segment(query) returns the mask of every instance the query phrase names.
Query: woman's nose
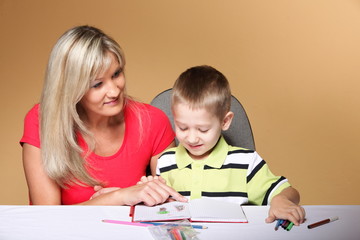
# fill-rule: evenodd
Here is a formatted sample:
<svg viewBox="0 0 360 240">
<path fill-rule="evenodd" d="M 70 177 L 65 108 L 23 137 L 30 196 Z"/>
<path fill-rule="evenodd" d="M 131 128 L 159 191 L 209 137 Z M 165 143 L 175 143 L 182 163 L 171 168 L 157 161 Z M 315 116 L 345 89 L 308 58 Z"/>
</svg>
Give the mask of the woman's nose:
<svg viewBox="0 0 360 240">
<path fill-rule="evenodd" d="M 111 82 L 110 82 L 108 86 L 107 93 L 108 97 L 116 97 L 120 94 L 119 93 L 120 90 L 116 84 L 117 83 Z"/>
</svg>

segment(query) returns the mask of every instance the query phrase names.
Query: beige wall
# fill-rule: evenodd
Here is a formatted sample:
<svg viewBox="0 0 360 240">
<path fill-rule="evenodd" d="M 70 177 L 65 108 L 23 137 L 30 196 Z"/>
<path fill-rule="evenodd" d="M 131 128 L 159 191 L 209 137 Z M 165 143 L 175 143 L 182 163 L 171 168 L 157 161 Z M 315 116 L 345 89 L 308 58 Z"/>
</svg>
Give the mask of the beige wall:
<svg viewBox="0 0 360 240">
<path fill-rule="evenodd" d="M 104 1 L 77 0 L 41 1 L 0 0 L 0 93 L 1 103 L 0 148 L 1 152 L 0 167 L 0 204 L 27 204 L 27 189 L 21 162 L 21 148 L 18 143 L 22 133 L 23 118 L 28 109 L 39 100 L 44 70 L 50 49 L 61 34 L 70 27 L 81 24 L 90 24 L 101 28 L 118 40 L 124 49 L 127 57 L 128 92 L 147 103 L 159 92 L 172 86 L 175 79 L 183 70 L 193 65 L 208 64 L 220 69 L 228 78 L 234 94 L 240 99 L 246 109 L 252 124 L 258 151 L 269 164 L 274 173 L 286 176 L 302 194 L 302 204 L 360 204 L 359 182 L 360 104 L 360 1 L 350 0 L 289 0 L 258 1 L 238 0 L 230 1 L 200 0 L 170 1 L 166 0 Z"/>
</svg>

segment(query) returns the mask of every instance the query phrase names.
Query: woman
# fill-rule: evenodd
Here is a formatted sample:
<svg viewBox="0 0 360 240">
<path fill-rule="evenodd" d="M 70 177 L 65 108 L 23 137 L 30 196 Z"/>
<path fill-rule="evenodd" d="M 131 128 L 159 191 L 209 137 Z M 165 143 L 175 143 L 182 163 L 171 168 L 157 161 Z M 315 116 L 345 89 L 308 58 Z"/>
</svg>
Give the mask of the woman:
<svg viewBox="0 0 360 240">
<path fill-rule="evenodd" d="M 174 134 L 168 119 L 161 111 L 149 105 L 134 101 L 126 94 L 124 69 L 125 61 L 123 53 L 119 45 L 111 38 L 98 29 L 90 26 L 79 26 L 69 30 L 62 35 L 53 48 L 48 64 L 40 104 L 35 105 L 26 115 L 24 127 L 24 134 L 20 142 L 23 147 L 23 163 L 30 196 L 30 203 L 35 204 L 80 204 L 103 205 L 132 205 L 142 202 L 149 206 L 164 202 L 170 195 L 181 201 L 186 201 L 183 197 L 159 179 L 144 184 L 136 185 L 150 163 L 151 169 L 154 174 L 157 157 L 164 150 L 174 145 Z"/>
</svg>

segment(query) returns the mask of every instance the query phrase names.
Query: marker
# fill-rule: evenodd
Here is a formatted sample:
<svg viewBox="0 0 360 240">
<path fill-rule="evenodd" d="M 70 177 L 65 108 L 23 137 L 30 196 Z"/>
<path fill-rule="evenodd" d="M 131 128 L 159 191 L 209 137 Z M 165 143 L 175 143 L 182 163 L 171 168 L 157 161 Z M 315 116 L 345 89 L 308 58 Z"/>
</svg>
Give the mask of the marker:
<svg viewBox="0 0 360 240">
<path fill-rule="evenodd" d="M 287 226 L 286 230 L 289 231 L 290 231 L 294 224 L 293 222 L 289 222 L 291 223 Z"/>
<path fill-rule="evenodd" d="M 309 230 L 310 229 L 326 224 L 334 221 L 335 221 L 339 219 L 339 217 L 335 217 L 331 218 L 325 219 L 324 220 L 311 224 L 307 226 Z"/>
<path fill-rule="evenodd" d="M 286 229 L 287 225 L 288 226 L 290 222 L 288 220 L 284 220 L 282 224 L 281 225 L 282 228 L 285 229 Z"/>
<path fill-rule="evenodd" d="M 280 225 L 282 224 L 283 220 L 282 219 L 278 219 L 275 227 L 275 231 L 277 231 Z"/>
<path fill-rule="evenodd" d="M 188 225 L 180 224 L 165 223 L 157 222 L 139 222 L 142 224 L 152 225 L 156 226 L 168 224 L 166 225 L 170 226 L 186 226 Z M 199 229 L 207 229 L 208 227 L 200 225 L 190 225 L 194 228 Z"/>
</svg>

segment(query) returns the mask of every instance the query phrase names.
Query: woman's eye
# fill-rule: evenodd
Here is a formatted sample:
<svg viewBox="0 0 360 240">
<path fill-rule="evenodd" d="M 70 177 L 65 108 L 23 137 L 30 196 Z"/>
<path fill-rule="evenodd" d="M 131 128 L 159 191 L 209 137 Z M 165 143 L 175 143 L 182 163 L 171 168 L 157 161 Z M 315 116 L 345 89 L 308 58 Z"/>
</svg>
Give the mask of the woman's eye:
<svg viewBox="0 0 360 240">
<path fill-rule="evenodd" d="M 114 73 L 112 77 L 115 78 L 119 77 L 122 72 L 122 69 L 120 69 L 118 70 Z"/>
<path fill-rule="evenodd" d="M 98 82 L 98 83 L 93 84 L 92 88 L 97 88 L 101 86 L 102 84 L 102 82 Z"/>
</svg>

